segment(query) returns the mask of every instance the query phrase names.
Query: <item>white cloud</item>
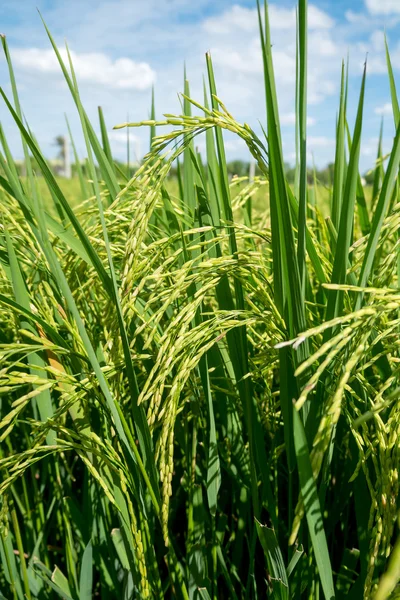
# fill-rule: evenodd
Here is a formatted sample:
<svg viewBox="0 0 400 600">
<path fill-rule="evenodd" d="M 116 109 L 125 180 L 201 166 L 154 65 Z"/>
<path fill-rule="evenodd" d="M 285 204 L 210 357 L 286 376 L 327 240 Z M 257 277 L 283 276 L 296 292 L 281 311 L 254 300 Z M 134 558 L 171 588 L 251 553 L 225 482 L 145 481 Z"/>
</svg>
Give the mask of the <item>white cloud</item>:
<svg viewBox="0 0 400 600">
<path fill-rule="evenodd" d="M 235 4 L 232 8 L 224 13 L 223 18 L 219 15 L 215 17 L 211 17 L 206 19 L 203 24 L 204 29 L 209 33 L 214 34 L 225 34 L 230 33 L 232 29 L 236 29 L 249 32 L 250 31 L 257 31 L 257 26 L 256 11 L 253 9 L 249 9 Z"/>
<path fill-rule="evenodd" d="M 370 37 L 370 41 L 375 52 L 382 52 L 385 50 L 384 35 L 383 31 L 377 30 L 372 33 Z"/>
<path fill-rule="evenodd" d="M 365 14 L 361 13 L 357 13 L 351 10 L 347 10 L 345 13 L 345 17 L 348 22 L 354 24 L 363 24 L 367 22 L 368 18 Z"/>
<path fill-rule="evenodd" d="M 103 53 L 83 53 L 79 54 L 71 51 L 71 56 L 78 81 L 104 85 L 112 88 L 146 90 L 155 82 L 155 73 L 148 63 L 134 61 L 129 58 L 123 57 L 113 60 Z M 26 48 L 28 49 L 14 49 L 13 54 L 14 65 L 28 71 L 34 71 L 45 74 L 61 74 L 61 70 L 53 49 Z M 64 60 L 68 63 L 66 51 L 61 48 L 60 52 Z"/>
<path fill-rule="evenodd" d="M 378 1 L 372 1 L 371 4 L 375 5 L 370 10 L 363 12 L 356 12 L 350 9 L 345 12 L 345 18 L 349 24 L 357 26 L 358 30 L 354 29 L 353 31 L 359 34 L 362 32 L 368 32 L 373 28 L 379 26 L 386 29 L 392 29 L 397 26 L 400 20 L 400 12 L 398 9 L 396 15 L 393 11 L 389 13 L 385 8 L 385 4 Z M 374 19 L 371 19 L 371 15 L 373 15 Z M 387 18 L 390 13 L 390 19 Z"/>
<path fill-rule="evenodd" d="M 239 95 L 250 89 L 254 96 L 257 85 L 255 77 L 262 77 L 262 65 L 256 9 L 249 9 L 235 5 L 217 16 L 206 19 L 203 23 L 204 38 L 214 40 L 216 45 L 211 45 L 211 51 L 215 65 L 221 68 L 222 74 L 222 86 L 224 90 L 224 79 L 231 79 L 238 89 L 233 102 L 237 103 Z M 331 31 L 335 21 L 326 13 L 315 6 L 310 4 L 308 16 L 309 33 L 308 37 L 309 53 L 308 78 L 309 83 L 308 98 L 310 104 L 317 104 L 336 91 L 339 79 L 340 61 L 337 57 L 345 54 L 347 50 L 334 40 Z M 283 110 L 289 112 L 289 105 L 293 100 L 296 76 L 295 39 L 296 18 L 295 9 L 285 8 L 276 3 L 270 3 L 269 8 L 273 49 L 273 62 L 278 91 L 279 100 L 285 104 Z M 221 76 L 218 72 L 217 77 L 221 82 Z"/>
<path fill-rule="evenodd" d="M 261 74 L 262 72 L 262 63 L 261 50 L 259 44 L 258 39 L 254 39 L 248 46 L 245 55 L 242 51 L 234 50 L 230 47 L 217 46 L 212 48 L 211 53 L 214 63 L 237 72 L 252 74 L 250 73 Z"/>
<path fill-rule="evenodd" d="M 280 121 L 283 126 L 284 125 L 294 125 L 296 121 L 296 116 L 294 112 L 290 112 L 292 113 L 286 113 L 282 115 L 281 114 Z M 307 117 L 307 126 L 311 126 L 315 125 L 316 121 L 313 117 Z"/>
<path fill-rule="evenodd" d="M 368 157 L 376 157 L 378 148 L 379 141 L 379 137 L 372 137 L 364 139 L 363 140 L 361 147 L 361 155 Z"/>
<path fill-rule="evenodd" d="M 392 104 L 388 102 L 381 106 L 376 107 L 374 111 L 376 113 L 374 114 L 383 115 L 392 115 L 393 113 Z"/>
<path fill-rule="evenodd" d="M 131 158 L 138 161 L 142 158 L 142 139 L 136 135 L 133 134 L 131 129 L 122 129 L 120 130 L 112 130 L 108 132 L 109 139 L 113 152 L 116 152 L 117 155 L 126 157 L 128 132 L 129 132 L 129 143 Z"/>
<path fill-rule="evenodd" d="M 218 16 L 207 18 L 202 25 L 207 33 L 216 34 L 230 34 L 233 30 L 240 31 L 253 32 L 258 36 L 258 21 L 257 10 L 234 5 Z M 272 29 L 283 30 L 291 29 L 295 26 L 296 18 L 294 9 L 288 9 L 279 7 L 272 3 L 269 7 L 269 18 Z"/>
<path fill-rule="evenodd" d="M 317 52 L 320 56 L 327 57 L 337 57 L 339 49 L 333 40 L 330 35 L 325 32 L 319 31 L 314 31 L 309 34 L 308 39 L 309 53 L 312 58 L 313 52 Z"/>
<path fill-rule="evenodd" d="M 334 20 L 326 13 L 320 9 L 313 5 L 309 5 L 308 12 L 308 25 L 310 29 L 331 29 L 334 25 Z"/>
<path fill-rule="evenodd" d="M 275 76 L 278 81 L 282 83 L 290 84 L 294 84 L 296 79 L 296 61 L 294 55 L 286 50 L 279 50 L 276 48 L 273 54 L 273 61 Z"/>
<path fill-rule="evenodd" d="M 315 105 L 320 103 L 328 96 L 332 96 L 336 91 L 338 87 L 338 75 L 335 71 L 336 76 L 334 80 L 330 79 L 327 79 L 327 75 L 320 66 L 315 68 L 314 72 L 310 72 L 308 78 L 308 103 L 311 105 Z M 335 65 L 336 68 L 338 65 Z"/>
<path fill-rule="evenodd" d="M 249 152 L 246 144 L 243 139 L 236 136 L 230 132 L 224 132 L 224 147 L 226 152 L 232 156 L 239 155 L 243 156 L 243 152 L 245 155 Z M 195 148 L 201 152 L 206 152 L 206 139 L 203 133 L 195 138 Z"/>
<path fill-rule="evenodd" d="M 258 23 L 257 10 L 243 7 L 236 4 L 221 15 L 214 17 L 207 18 L 203 24 L 204 29 L 209 33 L 216 34 L 228 34 L 234 29 L 249 32 L 255 32 L 258 36 Z M 294 28 L 296 23 L 296 13 L 294 8 L 292 9 L 283 8 L 276 4 L 269 4 L 269 17 L 272 30 L 289 30 Z M 311 30 L 317 29 L 321 30 L 331 29 L 334 25 L 334 20 L 325 12 L 311 4 L 308 9 L 308 28 Z"/>
<path fill-rule="evenodd" d="M 325 136 L 309 136 L 307 139 L 307 145 L 309 149 L 320 148 L 332 147 L 335 143 L 335 140 L 327 137 Z"/>
<path fill-rule="evenodd" d="M 109 131 L 108 133 L 109 141 L 126 146 L 127 142 L 127 128 L 123 128 L 125 129 L 113 130 Z M 130 142 L 135 142 L 139 139 L 138 136 L 134 135 L 130 129 L 129 134 L 129 138 Z"/>
<path fill-rule="evenodd" d="M 388 76 L 387 64 L 385 55 L 382 51 L 381 53 L 374 52 L 374 54 L 369 52 L 367 59 L 367 72 L 370 74 L 379 74 L 383 75 Z M 400 69 L 400 45 L 390 52 L 391 62 L 393 69 Z"/>
<path fill-rule="evenodd" d="M 271 29 L 282 30 L 290 30 L 295 27 L 296 23 L 296 14 L 294 9 L 288 9 L 280 7 L 275 4 L 271 4 L 269 7 L 269 17 L 270 21 Z"/>
<path fill-rule="evenodd" d="M 379 15 L 400 14 L 400 4 L 399 0 L 365 0 L 365 3 L 368 10 L 372 15 Z"/>
<path fill-rule="evenodd" d="M 224 142 L 225 149 L 229 152 L 237 152 L 238 150 L 242 150 L 247 148 L 245 142 L 240 138 L 235 137 L 237 138 L 229 139 L 225 139 Z"/>
<path fill-rule="evenodd" d="M 366 58 L 367 66 L 367 72 L 370 74 L 376 74 L 383 75 L 387 78 L 388 74 L 383 31 L 376 30 L 372 32 L 367 40 L 355 43 L 353 47 L 353 57 L 356 53 L 360 60 L 360 66 L 362 66 Z M 392 67 L 395 71 L 400 69 L 400 43 L 395 44 L 391 44 L 389 39 L 389 50 Z"/>
<path fill-rule="evenodd" d="M 296 14 L 295 9 L 287 9 L 280 7 L 276 4 L 271 4 L 269 7 L 269 14 L 271 26 L 271 29 L 279 29 L 283 30 L 288 29 L 293 29 L 296 24 Z M 333 19 L 325 12 L 311 4 L 308 8 L 308 26 L 309 30 L 324 30 L 333 28 L 334 23 Z"/>
</svg>

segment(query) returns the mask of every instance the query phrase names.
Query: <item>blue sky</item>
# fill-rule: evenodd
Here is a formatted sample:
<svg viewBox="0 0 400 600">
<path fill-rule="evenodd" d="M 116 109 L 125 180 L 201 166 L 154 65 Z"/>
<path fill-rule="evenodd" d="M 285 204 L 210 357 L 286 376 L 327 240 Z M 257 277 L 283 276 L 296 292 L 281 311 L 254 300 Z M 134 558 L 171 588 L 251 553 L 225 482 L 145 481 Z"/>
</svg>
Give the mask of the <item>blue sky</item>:
<svg viewBox="0 0 400 600">
<path fill-rule="evenodd" d="M 68 115 L 82 155 L 83 149 L 75 107 L 70 99 L 36 8 L 40 10 L 60 47 L 66 39 L 72 52 L 84 104 L 92 120 L 97 120 L 97 106 L 102 105 L 109 128 L 127 119 L 138 121 L 148 117 L 152 84 L 155 88 L 157 114 L 160 118 L 163 112 L 178 113 L 180 109 L 177 93 L 183 89 L 183 64 L 185 60 L 192 97 L 202 101 L 202 77 L 205 71 L 204 52 L 211 50 L 216 74 L 218 94 L 238 121 L 249 123 L 257 130 L 265 115 L 262 68 L 254 0 L 233 1 L 187 0 L 99 0 L 2 0 L 0 7 L 0 29 L 7 37 L 17 76 L 23 110 L 29 123 L 46 154 L 51 157 L 55 153 L 54 136 L 66 133 L 64 113 Z M 384 115 L 384 150 L 390 150 L 393 134 L 389 87 L 384 57 L 383 33 L 386 28 L 396 79 L 400 72 L 400 0 L 316 0 L 309 3 L 308 128 L 308 148 L 317 165 L 324 166 L 334 156 L 334 131 L 339 92 L 341 60 L 350 54 L 349 117 L 352 122 L 358 97 L 363 64 L 368 52 L 368 73 L 360 169 L 365 170 L 373 164 L 381 119 Z M 277 0 L 269 2 L 273 45 L 285 157 L 288 162 L 294 161 L 293 131 L 295 60 L 295 1 Z M 15 156 L 21 155 L 16 129 L 3 106 L 0 110 L 0 117 Z M 247 152 L 238 138 L 226 135 L 227 158 L 248 158 Z M 148 130 L 133 130 L 132 152 L 141 155 L 148 149 Z M 126 133 L 114 130 L 110 135 L 116 156 L 124 158 Z M 4 56 L 0 60 L 0 84 L 9 94 L 10 90 Z"/>
</svg>

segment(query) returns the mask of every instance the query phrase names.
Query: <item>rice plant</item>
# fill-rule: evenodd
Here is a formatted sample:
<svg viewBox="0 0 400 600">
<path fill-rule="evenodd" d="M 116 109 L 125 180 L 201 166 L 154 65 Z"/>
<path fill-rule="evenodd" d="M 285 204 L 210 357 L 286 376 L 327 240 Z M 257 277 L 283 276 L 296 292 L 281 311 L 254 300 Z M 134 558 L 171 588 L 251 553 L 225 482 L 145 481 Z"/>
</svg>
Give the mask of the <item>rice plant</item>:
<svg viewBox="0 0 400 600">
<path fill-rule="evenodd" d="M 387 161 L 378 150 L 372 195 L 362 188 L 359 167 L 366 72 L 362 75 L 354 128 L 347 121 L 347 70 L 343 64 L 336 133 L 335 169 L 328 218 L 322 216 L 318 183 L 307 186 L 307 1 L 298 0 L 296 125 L 296 184 L 291 188 L 285 176 L 267 5 L 258 6 L 265 88 L 266 122 L 261 139 L 247 124 L 238 123 L 218 96 L 211 56 L 207 53 L 204 98 L 193 100 L 185 77 L 181 114 L 156 119 L 153 100 L 150 120 L 116 127 L 150 127 L 151 149 L 131 180 L 113 162 L 103 112 L 99 112 L 101 140 L 82 106 L 72 60 L 65 62 L 44 24 L 78 112 L 86 146 L 86 170 L 77 161 L 81 198 L 65 197 L 23 115 L 6 38 L 1 41 L 9 70 L 12 98 L 0 91 L 22 140 L 27 176 L 20 178 L 5 136 L 0 128 L 0 466 L 1 472 L 0 597 L 13 600 L 59 598 L 76 600 L 125 598 L 232 599 L 398 598 L 399 560 L 398 522 L 400 411 L 399 169 L 400 163 L 400 113 L 389 53 L 387 59 L 396 135 Z M 243 139 L 263 175 L 253 181 L 228 180 L 223 135 L 226 129 Z M 178 165 L 178 188 L 173 192 L 167 177 L 172 165 Z M 264 211 L 254 211 L 253 194 L 264 194 Z M 197 153 L 196 138 L 206 136 L 206 156 Z M 51 204 L 46 201 L 37 181 L 41 176 L 48 187 Z"/>
</svg>

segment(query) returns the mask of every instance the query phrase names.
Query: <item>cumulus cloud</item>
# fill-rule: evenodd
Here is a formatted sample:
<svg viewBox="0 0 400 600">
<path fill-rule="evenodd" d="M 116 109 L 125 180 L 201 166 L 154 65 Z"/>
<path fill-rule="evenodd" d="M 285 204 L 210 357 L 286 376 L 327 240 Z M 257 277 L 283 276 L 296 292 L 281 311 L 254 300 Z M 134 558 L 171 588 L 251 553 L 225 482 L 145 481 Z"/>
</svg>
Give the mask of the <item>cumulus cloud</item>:
<svg viewBox="0 0 400 600">
<path fill-rule="evenodd" d="M 248 45 L 245 53 L 241 50 L 235 50 L 232 48 L 221 45 L 212 47 L 211 52 L 214 63 L 231 70 L 247 74 L 262 74 L 262 60 L 260 44 L 257 38 L 253 38 Z"/>
<path fill-rule="evenodd" d="M 270 4 L 269 11 L 271 26 L 272 29 L 291 29 L 295 27 L 296 23 L 296 13 L 295 9 L 285 9 L 276 4 Z M 331 29 L 334 25 L 334 20 L 325 12 L 314 5 L 310 4 L 308 8 L 308 30 L 324 30 Z"/>
<path fill-rule="evenodd" d="M 254 32 L 258 33 L 258 28 L 257 13 L 256 9 L 250 9 L 239 5 L 235 5 L 223 13 L 225 14 L 206 19 L 203 25 L 205 30 L 210 33 L 217 34 L 227 34 L 231 32 L 232 28 L 248 32 Z M 269 9 L 269 16 L 272 29 L 285 30 L 289 30 L 295 28 L 296 18 L 296 14 L 295 9 L 287 9 L 275 4 L 270 4 Z M 326 13 L 314 5 L 310 5 L 308 9 L 308 26 L 310 30 L 317 29 L 331 29 L 334 24 L 334 20 Z"/>
<path fill-rule="evenodd" d="M 387 77 L 388 71 L 386 57 L 383 51 L 379 52 L 375 51 L 376 52 L 368 54 L 367 65 L 367 70 L 369 74 L 381 74 Z M 394 70 L 400 69 L 400 44 L 397 44 L 390 52 L 391 63 Z"/>
<path fill-rule="evenodd" d="M 129 144 L 132 158 L 137 161 L 141 159 L 142 155 L 142 139 L 138 136 L 133 134 L 131 129 L 125 129 L 121 130 L 112 130 L 108 132 L 108 135 L 112 149 L 120 156 L 126 156 L 128 135 L 129 133 Z"/>
<path fill-rule="evenodd" d="M 325 12 L 313 5 L 310 5 L 308 11 L 308 25 L 310 29 L 332 29 L 335 23 L 333 19 Z"/>
<path fill-rule="evenodd" d="M 382 115 L 392 115 L 393 113 L 392 104 L 389 102 L 377 107 L 374 109 L 375 114 Z"/>
<path fill-rule="evenodd" d="M 400 4 L 399 0 L 365 0 L 365 3 L 368 10 L 372 15 L 381 15 L 400 14 Z"/>
<path fill-rule="evenodd" d="M 308 39 L 309 51 L 312 57 L 313 50 L 314 51 L 318 52 L 319 56 L 324 57 L 335 57 L 337 60 L 338 47 L 332 38 L 327 35 L 326 32 L 319 31 L 315 31 L 308 35 Z"/>
<path fill-rule="evenodd" d="M 368 157 L 376 157 L 379 143 L 379 138 L 375 136 L 364 139 L 361 148 L 361 155 Z M 388 140 L 383 140 L 383 146 L 388 147 Z"/>
<path fill-rule="evenodd" d="M 117 89 L 129 89 L 144 90 L 149 88 L 154 83 L 156 75 L 154 70 L 146 62 L 135 62 L 129 58 L 123 57 L 113 60 L 104 53 L 80 53 L 71 52 L 71 56 L 78 81 L 107 86 Z M 15 66 L 30 72 L 37 72 L 45 74 L 61 74 L 61 70 L 56 56 L 53 49 L 26 48 L 13 50 L 13 59 Z M 61 54 L 64 60 L 68 62 L 66 51 L 61 50 Z"/>
<path fill-rule="evenodd" d="M 235 4 L 232 8 L 224 13 L 224 19 L 219 15 L 215 17 L 211 17 L 206 19 L 203 24 L 205 31 L 212 34 L 227 34 L 234 28 L 249 32 L 257 30 L 256 14 L 254 10 L 239 6 Z"/>
<path fill-rule="evenodd" d="M 218 15 L 203 20 L 203 30 L 206 38 L 216 41 L 211 47 L 214 64 L 222 69 L 225 77 L 230 77 L 237 85 L 238 90 L 234 102 L 245 89 L 257 90 L 256 77 L 262 77 L 262 64 L 258 30 L 257 10 L 234 5 Z M 347 48 L 343 48 L 334 39 L 332 34 L 335 23 L 329 14 L 311 4 L 308 13 L 308 21 L 309 33 L 308 37 L 309 53 L 308 79 L 309 83 L 308 98 L 310 104 L 318 104 L 337 90 L 338 74 L 341 62 L 336 58 L 346 54 Z M 284 111 L 289 108 L 288 104 L 293 102 L 296 76 L 295 40 L 296 18 L 295 9 L 286 8 L 272 2 L 269 6 L 274 68 L 280 102 L 285 102 Z M 218 73 L 218 82 L 222 78 Z"/>
<path fill-rule="evenodd" d="M 296 121 L 296 116 L 294 112 L 289 112 L 291 113 L 286 113 L 282 115 L 281 114 L 280 121 L 283 126 L 284 125 L 294 125 Z M 313 117 L 307 117 L 307 126 L 311 126 L 315 125 L 316 121 Z"/>
<path fill-rule="evenodd" d="M 322 148 L 331 147 L 335 144 L 335 140 L 326 136 L 309 136 L 307 139 L 307 145 L 309 149 Z"/>
<path fill-rule="evenodd" d="M 112 130 L 108 132 L 108 136 L 110 141 L 115 143 L 124 145 L 126 148 L 128 133 L 129 130 L 129 138 L 130 142 L 136 142 L 139 140 L 138 136 L 134 135 L 129 127 L 124 129 Z"/>
<path fill-rule="evenodd" d="M 365 24 L 369 22 L 369 20 L 368 16 L 362 13 L 358 13 L 351 10 L 347 10 L 345 13 L 345 17 L 348 22 L 354 24 Z"/>
</svg>

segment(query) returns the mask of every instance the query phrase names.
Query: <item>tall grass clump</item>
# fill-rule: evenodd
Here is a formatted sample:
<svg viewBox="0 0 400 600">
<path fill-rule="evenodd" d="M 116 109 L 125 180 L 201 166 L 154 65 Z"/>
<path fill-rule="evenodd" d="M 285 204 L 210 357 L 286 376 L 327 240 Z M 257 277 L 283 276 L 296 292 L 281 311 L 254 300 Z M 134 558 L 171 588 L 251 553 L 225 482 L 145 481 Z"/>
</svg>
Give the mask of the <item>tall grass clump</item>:
<svg viewBox="0 0 400 600">
<path fill-rule="evenodd" d="M 348 123 L 347 70 L 343 64 L 336 128 L 335 169 L 327 219 L 322 217 L 320 187 L 307 185 L 307 2 L 298 0 L 296 125 L 296 184 L 290 187 L 285 176 L 267 5 L 258 7 L 267 117 L 261 139 L 247 124 L 238 124 L 218 96 L 210 54 L 206 54 L 206 84 L 202 101 L 193 100 L 185 77 L 181 114 L 156 120 L 153 100 L 150 120 L 117 127 L 150 126 L 151 150 L 131 180 L 113 162 L 104 116 L 100 109 L 100 139 L 83 108 L 71 58 L 65 62 L 46 28 L 78 112 L 86 145 L 86 169 L 77 161 L 81 198 L 66 198 L 23 116 L 6 38 L 1 38 L 13 94 L 0 92 L 21 136 L 27 175 L 20 178 L 5 136 L 0 128 L 0 470 L 0 597 L 13 600 L 63 598 L 69 600 L 155 598 L 202 599 L 382 599 L 398 597 L 399 561 L 398 517 L 400 437 L 400 351 L 399 230 L 400 112 L 388 50 L 387 58 L 396 133 L 388 160 L 378 150 L 372 195 L 362 187 L 359 169 L 366 72 L 362 75 L 355 123 Z M 223 135 L 225 129 L 244 139 L 262 174 L 254 180 L 228 180 Z M 206 154 L 202 157 L 195 148 L 198 134 L 206 134 Z M 171 168 L 178 164 L 176 190 L 167 179 Z M 38 184 L 39 175 L 47 183 L 49 203 Z M 263 197 L 263 210 L 254 210 L 255 193 Z"/>
</svg>

